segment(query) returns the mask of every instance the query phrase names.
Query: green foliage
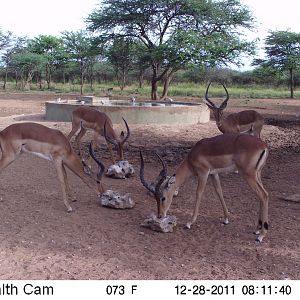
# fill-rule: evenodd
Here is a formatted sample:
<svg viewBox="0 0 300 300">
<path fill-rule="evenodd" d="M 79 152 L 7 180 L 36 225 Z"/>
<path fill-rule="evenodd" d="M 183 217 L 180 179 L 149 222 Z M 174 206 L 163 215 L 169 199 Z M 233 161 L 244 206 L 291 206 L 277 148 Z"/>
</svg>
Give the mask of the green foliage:
<svg viewBox="0 0 300 300">
<path fill-rule="evenodd" d="M 166 87 L 175 72 L 191 64 L 196 64 L 212 66 L 229 63 L 239 63 L 239 58 L 241 53 L 253 54 L 253 44 L 243 40 L 239 29 L 250 29 L 254 21 L 248 9 L 237 0 L 212 1 L 208 0 L 156 0 L 125 0 L 121 1 L 111 0 L 105 0 L 100 8 L 92 12 L 87 19 L 88 29 L 99 35 L 99 41 L 108 41 L 123 37 L 141 42 L 145 49 L 143 58 L 147 58 L 152 70 L 152 98 L 157 99 L 157 83 L 164 78 Z"/>
<path fill-rule="evenodd" d="M 266 59 L 262 60 L 256 60 L 256 64 L 264 68 L 273 68 L 276 70 L 285 71 L 289 71 L 290 81 L 289 83 L 290 87 L 290 97 L 293 98 L 294 96 L 294 71 L 300 67 L 300 33 L 295 33 L 288 31 L 272 31 L 267 37 L 265 41 L 266 45 L 265 47 L 266 55 Z"/>
<path fill-rule="evenodd" d="M 13 55 L 12 61 L 12 65 L 13 65 L 18 69 L 23 72 L 32 72 L 36 70 L 41 70 L 44 66 L 46 64 L 46 60 L 44 56 L 43 55 L 30 52 L 23 52 Z"/>
<path fill-rule="evenodd" d="M 12 37 L 12 33 L 10 32 L 5 32 L 1 30 L 1 27 L 0 29 L 0 51 L 6 47 L 11 43 Z"/>
<path fill-rule="evenodd" d="M 287 70 L 291 68 L 294 69 L 300 66 L 300 33 L 295 33 L 288 31 L 276 31 L 278 32 L 273 31 L 267 36 L 265 49 L 267 57 L 266 61 L 273 67 L 283 70 Z"/>
</svg>

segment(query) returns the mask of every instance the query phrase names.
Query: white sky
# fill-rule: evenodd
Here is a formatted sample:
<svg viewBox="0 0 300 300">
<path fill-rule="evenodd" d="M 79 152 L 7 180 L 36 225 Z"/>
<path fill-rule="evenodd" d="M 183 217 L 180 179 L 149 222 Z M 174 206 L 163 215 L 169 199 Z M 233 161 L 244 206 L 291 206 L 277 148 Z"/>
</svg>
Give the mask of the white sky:
<svg viewBox="0 0 300 300">
<path fill-rule="evenodd" d="M 62 31 L 76 31 L 81 29 L 85 29 L 85 24 L 84 20 L 97 6 L 100 0 L 0 0 L 0 28 L 4 31 L 11 31 L 18 36 L 26 36 L 32 38 L 42 34 L 59 36 Z"/>
<path fill-rule="evenodd" d="M 41 34 L 45 34 L 59 36 L 62 31 L 74 31 L 85 28 L 85 24 L 84 20 L 100 2 L 100 0 L 5 0 L 0 0 L 0 28 L 4 31 L 11 31 L 18 36 L 27 36 L 31 38 L 35 37 Z M 258 23 L 258 32 L 248 35 L 251 39 L 258 37 L 263 41 L 269 31 L 285 30 L 289 29 L 293 32 L 300 32 L 300 18 L 299 16 L 300 0 L 241 0 L 241 2 L 247 5 L 253 13 Z"/>
</svg>

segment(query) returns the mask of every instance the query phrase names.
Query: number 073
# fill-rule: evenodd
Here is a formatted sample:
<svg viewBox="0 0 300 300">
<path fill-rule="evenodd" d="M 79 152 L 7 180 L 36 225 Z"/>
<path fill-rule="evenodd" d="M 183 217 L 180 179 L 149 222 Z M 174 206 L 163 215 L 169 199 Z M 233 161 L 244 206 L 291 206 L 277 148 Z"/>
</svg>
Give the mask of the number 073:
<svg viewBox="0 0 300 300">
<path fill-rule="evenodd" d="M 108 285 L 106 288 L 106 294 L 109 295 L 124 295 L 125 291 L 125 287 L 122 285 Z"/>
</svg>

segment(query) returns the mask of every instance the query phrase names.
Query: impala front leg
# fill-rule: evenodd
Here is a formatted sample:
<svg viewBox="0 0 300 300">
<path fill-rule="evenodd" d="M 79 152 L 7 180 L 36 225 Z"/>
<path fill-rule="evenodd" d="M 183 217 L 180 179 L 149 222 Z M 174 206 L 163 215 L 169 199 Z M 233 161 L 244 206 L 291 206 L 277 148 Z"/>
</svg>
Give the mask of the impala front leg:
<svg viewBox="0 0 300 300">
<path fill-rule="evenodd" d="M 207 180 L 209 172 L 207 171 L 206 173 L 202 173 L 198 175 L 198 184 L 196 194 L 196 202 L 193 214 L 191 220 L 191 221 L 186 224 L 186 228 L 190 229 L 191 225 L 195 222 L 197 218 L 200 205 L 202 197 Z"/>
<path fill-rule="evenodd" d="M 60 159 L 54 159 L 54 163 L 57 173 L 59 181 L 61 186 L 63 198 L 63 200 L 68 212 L 72 212 L 72 208 L 69 203 L 68 200 L 68 194 L 67 190 L 69 189 L 68 187 L 68 183 L 66 182 L 66 178 L 64 172 L 64 168 L 63 164 L 62 159 L 58 158 Z"/>
<path fill-rule="evenodd" d="M 224 219 L 223 224 L 227 225 L 229 222 L 229 213 L 224 199 L 221 185 L 219 175 L 217 174 L 212 174 L 212 180 L 214 188 L 218 196 L 222 206 L 224 214 Z"/>
</svg>

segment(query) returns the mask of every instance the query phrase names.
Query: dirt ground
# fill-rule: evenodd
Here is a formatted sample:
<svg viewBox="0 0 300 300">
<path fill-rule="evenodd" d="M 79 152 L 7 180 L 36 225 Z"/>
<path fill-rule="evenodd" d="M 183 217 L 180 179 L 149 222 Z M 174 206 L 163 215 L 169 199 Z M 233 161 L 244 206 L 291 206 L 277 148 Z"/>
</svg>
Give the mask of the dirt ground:
<svg viewBox="0 0 300 300">
<path fill-rule="evenodd" d="M 118 180 L 105 177 L 104 181 L 107 187 L 124 194 L 129 192 L 137 205 L 131 210 L 117 210 L 101 207 L 94 193 L 72 173 L 68 173 L 72 191 L 78 201 L 72 203 L 73 213 L 66 212 L 54 166 L 49 162 L 33 156 L 23 155 L 0 174 L 0 241 L 0 279 L 231 279 L 300 279 L 300 203 L 282 200 L 284 196 L 300 194 L 300 100 L 231 100 L 228 112 L 250 108 L 257 109 L 266 119 L 261 138 L 268 143 L 270 150 L 269 158 L 263 172 L 262 180 L 270 195 L 269 211 L 270 231 L 261 244 L 256 243 L 253 232 L 258 216 L 258 201 L 245 182 L 239 174 L 222 175 L 221 179 L 226 202 L 231 214 L 229 226 L 222 225 L 222 209 L 209 180 L 207 185 L 197 221 L 190 230 L 183 228 L 194 206 L 196 183 L 195 179 L 190 179 L 180 190 L 178 197 L 174 198 L 170 211 L 179 221 L 174 233 L 158 233 L 139 226 L 156 208 L 155 200 L 149 196 L 139 180 L 139 166 L 138 147 L 144 148 L 147 180 L 152 181 L 161 169 L 153 153 L 155 149 L 165 158 L 170 174 L 196 141 L 219 133 L 214 122 L 196 125 L 130 125 L 131 131 L 130 142 L 125 151 L 125 156 L 134 166 L 137 175 L 125 180 Z M 35 121 L 67 133 L 70 131 L 70 123 L 46 122 L 43 118 L 45 100 L 65 97 L 52 94 L 12 94 L 0 92 L 0 130 L 14 122 Z M 110 164 L 108 152 L 103 141 L 100 154 L 106 167 Z M 115 131 L 120 132 L 124 127 L 118 124 Z M 89 133 L 84 139 L 84 147 L 90 138 Z"/>
</svg>

